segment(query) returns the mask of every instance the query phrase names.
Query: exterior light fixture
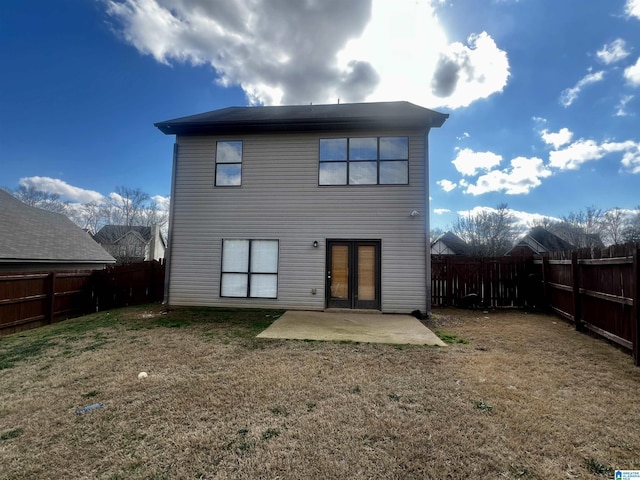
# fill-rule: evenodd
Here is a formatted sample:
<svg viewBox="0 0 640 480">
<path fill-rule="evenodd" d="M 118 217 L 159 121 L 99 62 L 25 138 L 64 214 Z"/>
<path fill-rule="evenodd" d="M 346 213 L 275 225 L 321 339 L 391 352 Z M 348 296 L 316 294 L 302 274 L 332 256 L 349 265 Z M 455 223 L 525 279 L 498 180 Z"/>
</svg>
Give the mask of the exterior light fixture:
<svg viewBox="0 0 640 480">
<path fill-rule="evenodd" d="M 414 211 L 411 211 L 410 216 L 412 217 L 414 217 L 420 214 L 419 213 L 417 210 L 412 210 Z"/>
<path fill-rule="evenodd" d="M 314 241 L 313 243 L 313 247 L 316 248 L 318 247 L 318 241 Z"/>
</svg>

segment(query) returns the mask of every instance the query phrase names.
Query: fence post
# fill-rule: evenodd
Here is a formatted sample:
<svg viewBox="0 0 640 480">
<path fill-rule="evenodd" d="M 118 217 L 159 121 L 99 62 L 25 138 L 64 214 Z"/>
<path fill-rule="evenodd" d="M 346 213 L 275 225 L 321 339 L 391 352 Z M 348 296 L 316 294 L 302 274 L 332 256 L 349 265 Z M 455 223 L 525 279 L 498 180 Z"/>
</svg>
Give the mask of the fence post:
<svg viewBox="0 0 640 480">
<path fill-rule="evenodd" d="M 580 291 L 579 278 L 580 274 L 578 260 L 578 253 L 574 250 L 571 257 L 572 284 L 575 329 L 578 331 L 583 331 L 582 321 Z"/>
<path fill-rule="evenodd" d="M 445 289 L 446 287 L 445 296 L 445 305 L 449 306 L 453 306 L 453 291 L 452 270 L 451 265 L 452 257 L 448 256 L 445 259 Z"/>
<path fill-rule="evenodd" d="M 486 259 L 488 258 L 484 257 L 480 259 L 480 266 L 479 270 L 480 272 L 479 287 L 481 290 L 480 294 L 481 304 L 487 308 L 493 307 L 492 301 L 492 297 L 490 277 L 491 259 Z"/>
<path fill-rule="evenodd" d="M 55 294 L 56 272 L 54 271 L 50 273 L 49 292 L 49 300 L 47 320 L 47 324 L 52 324 L 54 316 L 55 310 Z"/>
<path fill-rule="evenodd" d="M 632 314 L 631 318 L 632 324 L 632 339 L 633 345 L 632 350 L 635 365 L 640 367 L 640 307 L 639 303 L 640 299 L 640 246 L 636 245 L 633 252 L 633 269 L 631 291 L 633 299 Z"/>
<path fill-rule="evenodd" d="M 541 273 L 542 289 L 542 296 L 541 303 L 545 311 L 550 311 L 551 302 L 548 285 L 548 272 L 549 258 L 548 254 L 542 254 L 542 263 L 541 267 L 542 269 Z"/>
</svg>

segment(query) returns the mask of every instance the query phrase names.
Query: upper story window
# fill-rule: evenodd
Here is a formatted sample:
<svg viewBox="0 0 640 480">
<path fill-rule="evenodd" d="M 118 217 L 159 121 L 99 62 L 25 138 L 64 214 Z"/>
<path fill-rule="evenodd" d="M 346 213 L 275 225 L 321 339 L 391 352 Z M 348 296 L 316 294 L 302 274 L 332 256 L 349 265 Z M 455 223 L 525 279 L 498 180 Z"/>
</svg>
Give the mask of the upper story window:
<svg viewBox="0 0 640 480">
<path fill-rule="evenodd" d="M 216 153 L 215 186 L 237 186 L 241 185 L 242 167 L 243 141 L 218 141 L 216 145 Z"/>
<path fill-rule="evenodd" d="M 321 139 L 319 153 L 319 185 L 379 185 L 408 184 L 408 137 L 368 137 L 366 138 L 341 138 Z"/>
</svg>

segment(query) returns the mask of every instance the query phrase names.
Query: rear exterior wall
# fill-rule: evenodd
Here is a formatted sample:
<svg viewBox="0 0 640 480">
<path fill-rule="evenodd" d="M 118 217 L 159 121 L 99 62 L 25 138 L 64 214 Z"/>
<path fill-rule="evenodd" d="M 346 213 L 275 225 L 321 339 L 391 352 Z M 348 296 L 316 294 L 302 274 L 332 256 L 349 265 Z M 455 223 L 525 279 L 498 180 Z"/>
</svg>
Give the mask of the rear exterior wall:
<svg viewBox="0 0 640 480">
<path fill-rule="evenodd" d="M 174 184 L 169 261 L 169 305 L 275 308 L 321 310 L 325 308 L 326 244 L 327 239 L 381 239 L 381 307 L 383 312 L 409 312 L 417 308 L 426 312 L 429 295 L 426 276 L 427 217 L 425 196 L 426 137 L 423 131 L 369 131 L 365 132 L 313 133 L 288 133 L 220 136 L 177 136 L 177 156 L 174 163 Z M 319 142 L 321 138 L 389 136 L 409 136 L 409 185 L 318 186 Z M 274 299 L 220 297 L 222 239 L 279 239 L 278 298 Z M 242 185 L 238 187 L 214 187 L 216 141 L 243 140 Z M 420 213 L 415 216 L 409 215 L 414 209 Z"/>
</svg>

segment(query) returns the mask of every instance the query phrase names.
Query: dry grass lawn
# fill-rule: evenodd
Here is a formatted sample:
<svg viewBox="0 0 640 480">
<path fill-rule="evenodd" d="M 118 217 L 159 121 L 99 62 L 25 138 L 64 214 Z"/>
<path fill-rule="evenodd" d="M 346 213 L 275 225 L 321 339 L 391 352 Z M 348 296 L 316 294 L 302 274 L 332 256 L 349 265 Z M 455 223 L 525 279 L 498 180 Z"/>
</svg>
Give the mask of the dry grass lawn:
<svg viewBox="0 0 640 480">
<path fill-rule="evenodd" d="M 603 341 L 578 333 L 556 317 L 518 312 L 437 311 L 429 325 L 454 343 L 445 348 L 254 339 L 280 312 L 191 309 L 162 313 L 160 306 L 144 306 L 91 315 L 35 330 L 0 338 L 0 477 L 4 479 L 87 478 L 110 479 L 152 478 L 411 479 L 546 479 L 613 478 L 613 468 L 640 469 L 640 368 L 635 368 L 631 357 Z M 102 402 L 104 407 L 77 416 L 76 408 Z M 148 379 L 137 379 L 139 371 L 148 371 Z"/>
</svg>

